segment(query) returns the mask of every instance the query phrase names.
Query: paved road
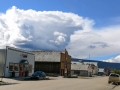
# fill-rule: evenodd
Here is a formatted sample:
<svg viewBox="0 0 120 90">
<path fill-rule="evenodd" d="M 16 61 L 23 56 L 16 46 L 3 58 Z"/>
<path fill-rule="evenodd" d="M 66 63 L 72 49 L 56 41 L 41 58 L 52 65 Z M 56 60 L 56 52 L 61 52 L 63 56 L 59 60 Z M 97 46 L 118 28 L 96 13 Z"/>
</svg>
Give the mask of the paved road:
<svg viewBox="0 0 120 90">
<path fill-rule="evenodd" d="M 74 78 L 70 78 L 54 77 L 50 77 L 48 78 L 52 80 L 45 80 L 29 81 L 14 80 L 12 79 L 3 79 L 3 81 L 11 83 L 14 83 L 10 85 L 0 85 L 0 90 L 120 90 L 120 85 L 118 86 L 110 84 L 107 83 L 108 77 L 90 77 L 82 78 L 84 77 Z"/>
</svg>

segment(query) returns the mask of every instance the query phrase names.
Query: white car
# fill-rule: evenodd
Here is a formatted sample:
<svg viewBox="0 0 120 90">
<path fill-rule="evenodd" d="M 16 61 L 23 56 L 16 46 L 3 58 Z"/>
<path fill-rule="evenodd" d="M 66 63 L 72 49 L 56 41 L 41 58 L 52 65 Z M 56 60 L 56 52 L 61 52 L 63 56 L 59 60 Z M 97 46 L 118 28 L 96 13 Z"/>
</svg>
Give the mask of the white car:
<svg viewBox="0 0 120 90">
<path fill-rule="evenodd" d="M 120 75 L 118 74 L 112 73 L 109 75 L 108 81 L 109 85 L 111 83 L 117 84 L 120 84 Z"/>
</svg>

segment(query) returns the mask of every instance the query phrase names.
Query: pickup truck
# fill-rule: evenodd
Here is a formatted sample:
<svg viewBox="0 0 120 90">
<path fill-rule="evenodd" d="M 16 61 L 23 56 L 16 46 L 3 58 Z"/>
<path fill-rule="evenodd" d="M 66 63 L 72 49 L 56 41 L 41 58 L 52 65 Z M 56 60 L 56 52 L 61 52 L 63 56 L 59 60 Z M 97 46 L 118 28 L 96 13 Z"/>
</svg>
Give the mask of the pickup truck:
<svg viewBox="0 0 120 90">
<path fill-rule="evenodd" d="M 108 84 L 112 83 L 117 84 L 119 84 L 120 86 L 120 75 L 115 73 L 111 73 L 109 76 L 108 80 Z"/>
</svg>

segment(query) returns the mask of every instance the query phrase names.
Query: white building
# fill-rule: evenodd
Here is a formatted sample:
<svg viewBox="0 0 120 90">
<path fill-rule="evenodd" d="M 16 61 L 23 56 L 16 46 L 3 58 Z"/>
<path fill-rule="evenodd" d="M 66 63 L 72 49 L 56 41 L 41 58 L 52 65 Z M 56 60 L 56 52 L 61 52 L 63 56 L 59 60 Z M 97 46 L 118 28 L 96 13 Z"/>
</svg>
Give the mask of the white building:
<svg viewBox="0 0 120 90">
<path fill-rule="evenodd" d="M 98 74 L 98 62 L 84 62 L 84 64 L 89 65 L 90 64 L 92 68 L 92 74 L 94 75 Z"/>
<path fill-rule="evenodd" d="M 83 76 L 91 76 L 93 74 L 97 74 L 98 73 L 97 62 L 92 62 L 94 63 L 90 62 L 92 63 L 84 62 L 72 62 L 71 65 L 71 74 L 77 74 Z"/>
<path fill-rule="evenodd" d="M 25 75 L 26 72 L 28 76 L 29 75 L 33 75 L 32 74 L 34 71 L 34 65 L 35 55 L 33 53 L 19 49 L 7 46 L 6 49 L 0 49 L 0 76 L 6 77 L 10 77 L 12 76 L 12 72 L 14 72 L 15 77 L 21 77 Z"/>
<path fill-rule="evenodd" d="M 82 76 L 90 76 L 92 73 L 92 67 L 86 64 L 79 62 L 72 62 L 71 65 L 71 74 L 76 74 Z"/>
</svg>

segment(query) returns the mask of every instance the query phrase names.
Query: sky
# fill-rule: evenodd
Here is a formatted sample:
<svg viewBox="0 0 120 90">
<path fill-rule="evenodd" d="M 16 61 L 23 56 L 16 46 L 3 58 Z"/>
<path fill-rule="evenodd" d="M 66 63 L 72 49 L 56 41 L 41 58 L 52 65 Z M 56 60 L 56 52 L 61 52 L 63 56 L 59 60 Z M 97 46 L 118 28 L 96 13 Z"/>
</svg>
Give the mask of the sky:
<svg viewBox="0 0 120 90">
<path fill-rule="evenodd" d="M 120 39 L 119 41 L 120 35 L 120 1 L 118 0 L 0 0 L 0 49 L 2 49 L 6 47 L 6 46 L 10 46 L 27 50 L 43 50 L 58 51 L 62 51 L 66 49 L 70 55 L 74 58 L 85 59 L 95 60 L 99 60 L 107 62 L 116 62 L 120 63 Z"/>
</svg>

